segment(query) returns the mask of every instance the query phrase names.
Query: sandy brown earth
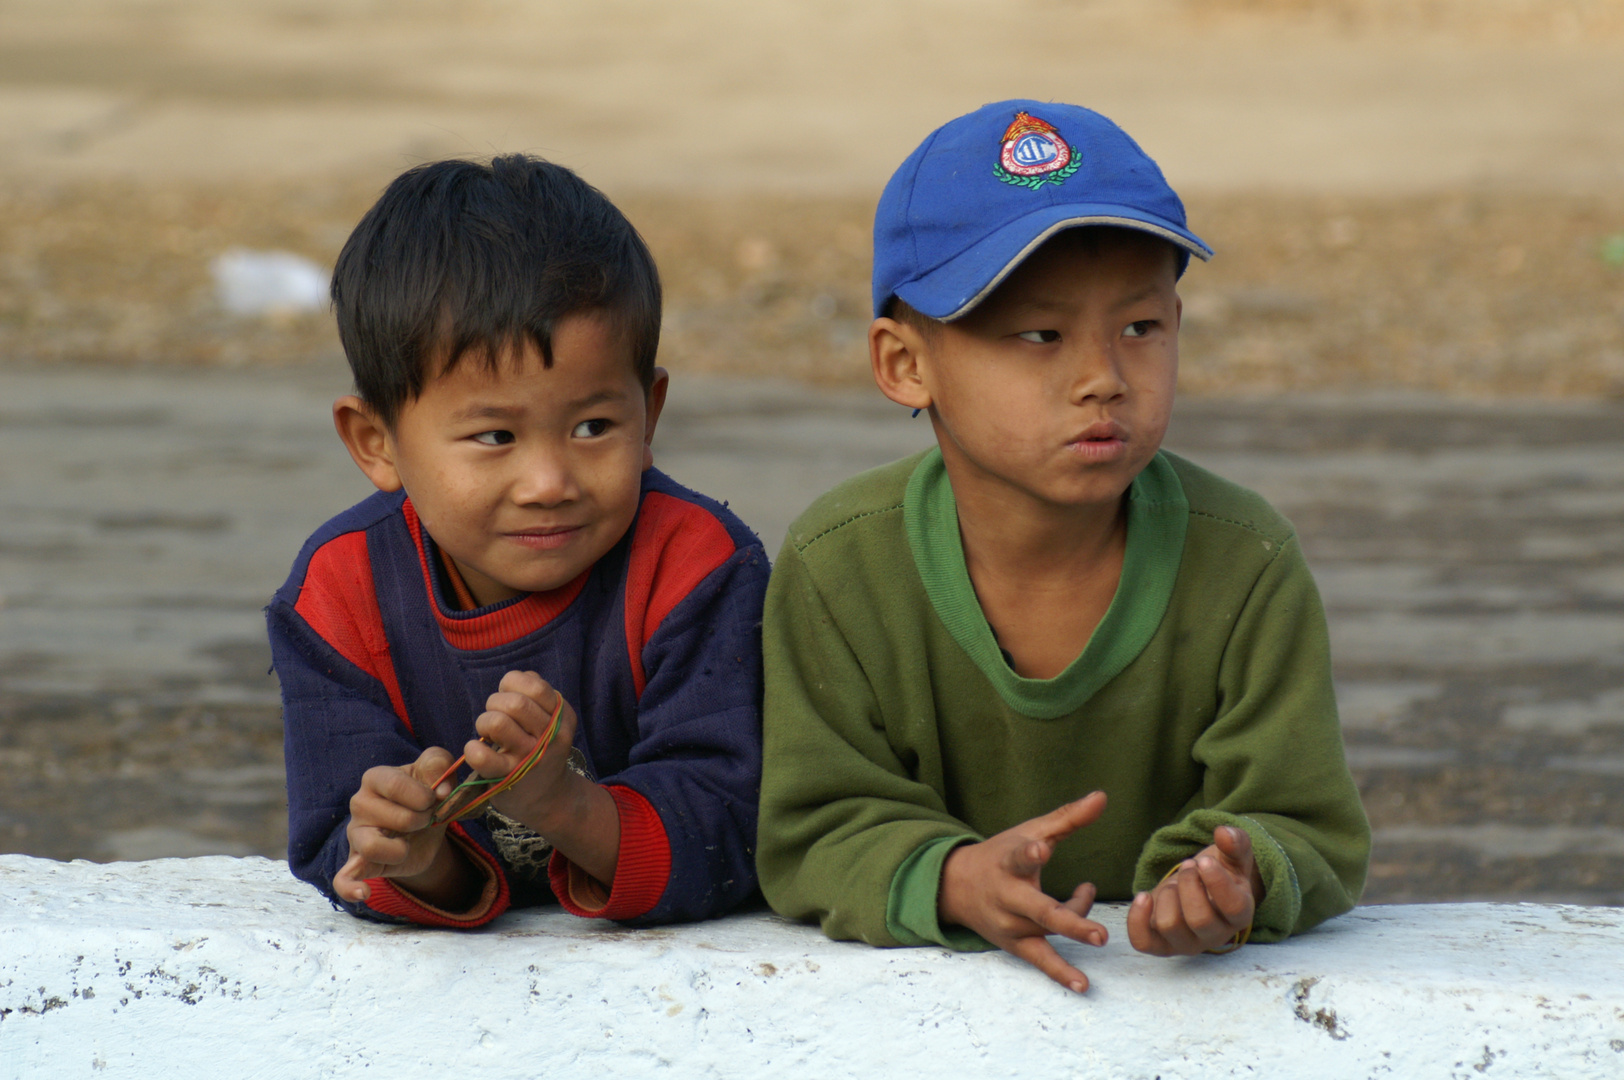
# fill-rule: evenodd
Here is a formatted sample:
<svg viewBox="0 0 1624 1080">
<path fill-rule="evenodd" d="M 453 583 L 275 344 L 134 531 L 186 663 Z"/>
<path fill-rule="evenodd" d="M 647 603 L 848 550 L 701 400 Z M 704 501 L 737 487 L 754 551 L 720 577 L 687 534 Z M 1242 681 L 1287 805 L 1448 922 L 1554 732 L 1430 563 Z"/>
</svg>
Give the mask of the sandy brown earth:
<svg viewBox="0 0 1624 1080">
<path fill-rule="evenodd" d="M 1185 392 L 1223 394 L 1359 387 L 1425 389 L 1475 396 L 1624 396 L 1624 194 L 1450 192 L 1398 196 L 1198 194 L 1188 199 L 1192 223 L 1220 254 L 1187 276 L 1182 382 Z M 64 184 L 49 191 L 0 191 L 0 361 L 240 364 L 295 364 L 337 355 L 337 340 L 328 315 L 247 321 L 226 315 L 215 302 L 207 264 L 230 245 L 293 250 L 327 263 L 376 190 L 359 182 L 314 190 L 278 185 L 186 189 Z M 780 375 L 826 382 L 866 382 L 870 199 L 785 193 L 748 200 L 661 192 L 621 200 L 656 250 L 669 293 L 662 359 L 676 371 Z"/>
<path fill-rule="evenodd" d="M 1620 395 L 1624 386 L 1624 0 L 1023 0 L 1007 4 L 910 0 L 858 5 L 839 0 L 567 3 L 259 0 L 17 0 L 0 10 L 0 361 L 296 363 L 336 351 L 325 317 L 266 322 L 227 318 L 212 296 L 208 262 L 228 247 L 288 248 L 327 266 L 367 203 L 401 166 L 439 156 L 529 148 L 571 164 L 623 202 L 655 246 L 670 291 L 665 358 L 674 368 L 862 381 L 869 215 L 886 173 L 932 125 L 984 101 L 1017 94 L 1085 101 L 1120 119 L 1162 163 L 1220 258 L 1189 276 L 1184 388 L 1203 393 L 1353 386 L 1429 388 L 1470 395 Z"/>
</svg>

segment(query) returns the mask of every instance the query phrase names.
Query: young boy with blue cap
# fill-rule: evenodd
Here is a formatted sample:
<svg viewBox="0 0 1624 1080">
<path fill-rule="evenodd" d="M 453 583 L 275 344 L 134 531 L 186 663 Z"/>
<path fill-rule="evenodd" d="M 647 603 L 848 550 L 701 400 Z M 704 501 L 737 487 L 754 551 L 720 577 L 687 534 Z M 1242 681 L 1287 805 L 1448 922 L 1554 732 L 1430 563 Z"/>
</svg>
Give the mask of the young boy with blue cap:
<svg viewBox="0 0 1624 1080">
<path fill-rule="evenodd" d="M 1003 947 L 1077 992 L 1088 980 L 1045 939 L 1052 933 L 1099 947 L 1107 931 L 1088 917 L 1094 899 L 1129 900 L 1129 942 L 1154 956 L 1190 954 L 1285 938 L 1349 909 L 1363 888 L 1370 829 L 1343 756 L 1323 609 L 1291 525 L 1256 495 L 1160 448 L 1173 406 L 1181 303 L 1175 287 L 1191 256 L 1211 257 L 1155 163 L 1109 119 L 1076 106 L 1020 100 L 990 104 L 933 132 L 892 177 L 877 208 L 870 352 L 876 383 L 894 402 L 929 413 L 937 447 L 851 479 L 814 503 L 791 528 L 770 582 L 765 621 L 765 760 L 757 864 L 765 896 L 782 915 L 818 919 L 829 936 L 892 946 Z"/>
</svg>

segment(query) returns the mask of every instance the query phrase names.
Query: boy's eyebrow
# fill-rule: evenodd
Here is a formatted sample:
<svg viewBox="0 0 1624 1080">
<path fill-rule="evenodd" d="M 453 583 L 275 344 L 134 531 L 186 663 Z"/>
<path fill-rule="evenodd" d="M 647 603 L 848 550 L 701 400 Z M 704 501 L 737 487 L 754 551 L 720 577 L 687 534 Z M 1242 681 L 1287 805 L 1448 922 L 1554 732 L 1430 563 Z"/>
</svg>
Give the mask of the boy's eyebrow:
<svg viewBox="0 0 1624 1080">
<path fill-rule="evenodd" d="M 1131 306 L 1151 297 L 1164 293 L 1164 287 L 1158 283 L 1152 283 L 1132 294 L 1122 298 L 1117 304 L 1118 308 Z"/>
<path fill-rule="evenodd" d="M 492 419 L 507 420 L 521 417 L 525 411 L 523 407 L 486 403 L 476 403 L 458 410 L 451 415 L 452 422 L 463 422 L 479 419 Z M 624 393 L 615 389 L 603 389 L 567 403 L 568 411 L 577 411 L 608 402 L 616 402 L 623 399 Z"/>
<path fill-rule="evenodd" d="M 577 410 L 608 402 L 617 402 L 623 400 L 625 396 L 622 390 L 606 388 L 568 403 L 570 410 Z"/>
<path fill-rule="evenodd" d="M 516 407 L 487 404 L 474 404 L 458 410 L 451 415 L 452 422 L 459 422 L 477 419 L 508 419 L 519 415 L 523 411 Z"/>
</svg>

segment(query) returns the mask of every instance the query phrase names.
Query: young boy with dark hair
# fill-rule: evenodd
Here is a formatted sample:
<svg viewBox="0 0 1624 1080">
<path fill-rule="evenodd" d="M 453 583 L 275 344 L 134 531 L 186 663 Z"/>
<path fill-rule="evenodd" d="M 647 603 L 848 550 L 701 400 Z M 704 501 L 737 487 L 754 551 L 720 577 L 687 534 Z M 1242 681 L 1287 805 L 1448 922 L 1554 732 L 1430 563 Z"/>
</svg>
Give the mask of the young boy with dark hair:
<svg viewBox="0 0 1624 1080">
<path fill-rule="evenodd" d="M 317 530 L 268 608 L 269 634 L 284 701 L 292 871 L 352 912 L 375 920 L 478 926 L 510 907 L 556 899 L 573 914 L 647 923 L 716 916 L 750 894 L 759 773 L 759 620 L 768 567 L 758 539 L 727 510 L 655 471 L 650 447 L 669 379 L 655 364 L 661 313 L 659 276 L 642 238 L 602 194 L 559 165 L 519 155 L 418 166 L 396 179 L 355 229 L 336 265 L 331 293 L 356 392 L 334 402 L 334 423 L 350 455 L 380 491 Z M 479 814 L 460 821 L 444 805 L 456 779 L 450 747 L 461 747 L 474 777 L 507 783 Z"/>
<path fill-rule="evenodd" d="M 1088 982 L 1045 938 L 1049 934 L 1102 946 L 1106 928 L 1087 918 L 1094 899 L 1131 899 L 1127 933 L 1134 948 L 1163 957 L 1281 939 L 1348 909 L 1360 894 L 1368 858 L 1369 829 L 1342 753 L 1322 607 L 1291 526 L 1257 496 L 1159 448 L 1173 408 L 1181 302 L 1175 289 L 1191 255 L 1210 257 L 1154 162 L 1110 120 L 1071 105 L 1007 100 L 952 121 L 928 137 L 891 178 L 876 212 L 871 362 L 878 387 L 895 402 L 930 414 L 937 448 L 851 479 L 819 500 L 792 526 L 775 568 L 765 611 L 765 754 L 758 867 L 766 897 L 782 915 L 819 919 L 828 935 L 884 945 L 1002 946 L 1077 992 Z"/>
</svg>

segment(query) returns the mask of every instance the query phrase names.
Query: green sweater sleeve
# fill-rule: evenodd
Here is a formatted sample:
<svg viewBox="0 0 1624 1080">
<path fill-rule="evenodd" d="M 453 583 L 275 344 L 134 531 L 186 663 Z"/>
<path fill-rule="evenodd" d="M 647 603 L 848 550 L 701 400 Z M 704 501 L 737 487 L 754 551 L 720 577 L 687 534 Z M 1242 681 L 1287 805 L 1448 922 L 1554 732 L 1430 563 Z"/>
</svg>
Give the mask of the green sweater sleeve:
<svg viewBox="0 0 1624 1080">
<path fill-rule="evenodd" d="M 1152 889 L 1169 868 L 1211 843 L 1214 828 L 1235 825 L 1248 832 L 1266 891 L 1254 917 L 1254 940 L 1275 942 L 1352 908 L 1362 890 L 1369 855 L 1370 831 L 1358 793 L 1347 768 L 1330 675 L 1329 644 L 1322 604 L 1296 540 L 1292 536 L 1263 570 L 1238 614 L 1219 667 L 1219 711 L 1213 722 L 1194 744 L 1193 755 L 1204 768 L 1203 787 L 1175 822 L 1155 832 L 1145 846 L 1135 871 L 1135 890 Z"/>
<path fill-rule="evenodd" d="M 835 620 L 792 541 L 780 553 L 769 586 L 762 634 L 766 684 L 764 708 L 764 763 L 757 859 L 761 887 L 772 908 L 789 918 L 817 919 L 828 936 L 883 945 L 923 944 L 928 939 L 887 918 L 893 881 L 904 862 L 931 843 L 942 840 L 941 858 L 954 841 L 983 839 L 949 813 L 937 791 L 915 780 L 887 737 L 869 676 Z M 922 670 L 911 674 L 928 685 L 929 673 Z"/>
</svg>

